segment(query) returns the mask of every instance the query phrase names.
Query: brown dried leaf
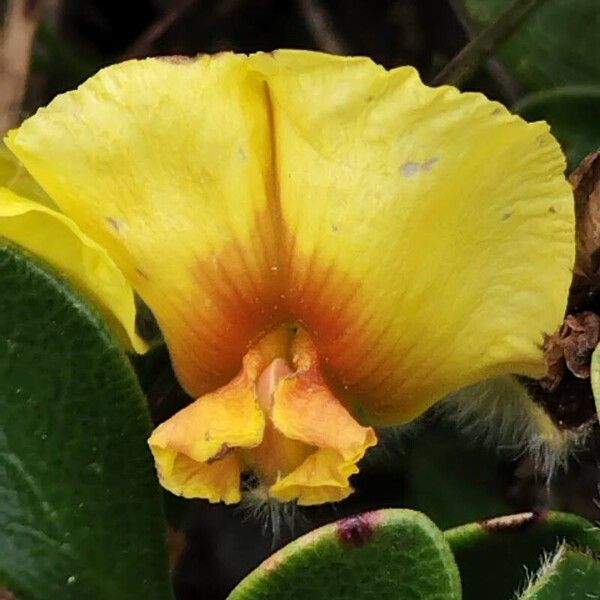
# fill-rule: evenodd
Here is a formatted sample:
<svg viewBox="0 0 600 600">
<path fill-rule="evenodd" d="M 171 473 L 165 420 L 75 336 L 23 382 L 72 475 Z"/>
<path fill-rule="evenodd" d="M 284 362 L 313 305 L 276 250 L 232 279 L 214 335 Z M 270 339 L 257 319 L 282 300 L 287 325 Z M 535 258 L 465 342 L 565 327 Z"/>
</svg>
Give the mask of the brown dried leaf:
<svg viewBox="0 0 600 600">
<path fill-rule="evenodd" d="M 584 379 L 590 377 L 590 364 L 593 351 L 600 341 L 600 317 L 591 311 L 585 311 L 575 315 L 568 315 L 561 326 L 553 335 L 546 338 L 544 346 L 548 371 L 548 375 L 542 383 L 544 388 L 549 391 L 554 391 L 560 383 L 567 369 L 578 378 Z"/>
<path fill-rule="evenodd" d="M 0 600 L 16 600 L 16 597 L 10 592 L 6 589 L 4 588 L 0 588 Z"/>
<path fill-rule="evenodd" d="M 587 156 L 570 176 L 570 181 L 574 189 L 577 238 L 577 252 L 575 268 L 575 272 L 591 278 L 598 274 L 600 266 L 600 151 L 596 151 Z"/>
<path fill-rule="evenodd" d="M 597 345 L 600 340 L 600 317 L 594 313 L 586 311 L 577 315 L 568 315 L 565 320 L 565 325 L 567 332 L 564 338 L 564 355 L 567 368 L 578 378 L 588 378 L 590 375 L 590 366 L 592 354 Z"/>
</svg>

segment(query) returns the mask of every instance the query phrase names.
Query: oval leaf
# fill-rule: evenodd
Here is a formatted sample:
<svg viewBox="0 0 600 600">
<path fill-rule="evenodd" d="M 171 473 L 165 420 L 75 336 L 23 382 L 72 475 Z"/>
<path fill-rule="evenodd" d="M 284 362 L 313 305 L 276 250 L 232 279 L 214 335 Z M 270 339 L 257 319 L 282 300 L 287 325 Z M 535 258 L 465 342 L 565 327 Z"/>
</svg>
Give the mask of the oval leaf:
<svg viewBox="0 0 600 600">
<path fill-rule="evenodd" d="M 591 367 L 590 374 L 591 384 L 595 402 L 597 412 L 600 416 L 600 345 L 594 351 L 592 357 Z"/>
<path fill-rule="evenodd" d="M 442 534 L 429 519 L 420 513 L 408 510 L 390 509 L 353 516 L 323 527 L 301 537 L 273 555 L 241 582 L 227 600 L 347 600 L 365 600 L 375 598 L 381 600 L 459 600 L 461 596 L 458 571 L 450 550 Z"/>
<path fill-rule="evenodd" d="M 600 63 L 596 52 L 600 44 L 600 14 L 597 0 L 545 0 L 526 20 L 519 28 L 500 48 L 499 54 L 511 68 L 523 85 L 531 91 L 568 85 L 597 84 L 600 79 Z M 461 0 L 472 19 L 481 27 L 493 21 L 513 0 Z"/>
<path fill-rule="evenodd" d="M 565 541 L 574 546 L 596 552 L 600 550 L 600 532 L 588 521 L 580 517 L 563 513 L 536 513 L 532 512 L 506 516 L 466 525 L 449 530 L 445 534 L 458 564 L 462 580 L 464 600 L 506 600 L 513 597 L 518 590 L 524 588 L 527 581 L 527 574 L 537 570 L 544 555 L 555 552 L 558 545 Z"/>
<path fill-rule="evenodd" d="M 97 312 L 61 279 L 24 252 L 2 244 L 0 248 L 0 420 L 0 585 L 9 589 L 20 600 L 114 600 L 138 598 L 163 600 L 171 598 L 164 539 L 164 524 L 158 487 L 145 440 L 150 428 L 145 402 L 127 358 Z"/>
</svg>

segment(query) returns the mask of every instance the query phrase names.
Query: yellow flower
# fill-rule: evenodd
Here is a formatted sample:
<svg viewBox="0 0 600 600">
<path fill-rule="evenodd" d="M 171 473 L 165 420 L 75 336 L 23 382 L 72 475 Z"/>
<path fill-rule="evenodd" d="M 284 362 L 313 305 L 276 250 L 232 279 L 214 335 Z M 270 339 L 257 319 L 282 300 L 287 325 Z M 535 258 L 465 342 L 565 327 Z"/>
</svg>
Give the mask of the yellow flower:
<svg viewBox="0 0 600 600">
<path fill-rule="evenodd" d="M 163 486 L 180 495 L 229 502 L 240 501 L 241 473 L 253 471 L 265 496 L 309 504 L 342 499 L 353 491 L 348 479 L 375 438 L 371 425 L 407 422 L 449 392 L 488 377 L 509 373 L 540 377 L 545 369 L 541 345 L 544 332 L 552 332 L 563 316 L 574 254 L 572 193 L 563 175 L 564 159 L 545 123 L 528 124 L 479 94 L 424 86 L 413 68 L 403 67 L 388 71 L 363 58 L 346 58 L 301 51 L 280 51 L 272 54 L 203 56 L 193 60 L 153 59 L 127 62 L 103 70 L 73 92 L 61 95 L 8 136 L 7 144 L 66 215 L 92 239 L 104 247 L 158 319 L 181 383 L 197 400 L 157 428 L 149 440 Z"/>
</svg>

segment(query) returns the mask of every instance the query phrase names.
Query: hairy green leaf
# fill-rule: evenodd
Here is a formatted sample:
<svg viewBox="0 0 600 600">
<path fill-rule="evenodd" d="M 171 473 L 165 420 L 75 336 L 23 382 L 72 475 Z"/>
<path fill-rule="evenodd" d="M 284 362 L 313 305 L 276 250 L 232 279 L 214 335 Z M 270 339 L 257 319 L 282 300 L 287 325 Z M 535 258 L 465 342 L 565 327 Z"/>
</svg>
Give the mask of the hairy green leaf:
<svg viewBox="0 0 600 600">
<path fill-rule="evenodd" d="M 537 570 L 544 555 L 555 551 L 558 546 L 565 541 L 575 547 L 595 552 L 600 551 L 600 531 L 584 518 L 563 513 L 553 512 L 549 513 L 525 513 L 496 518 L 455 528 L 444 533 L 453 551 L 460 570 L 464 600 L 506 600 L 514 597 L 515 592 L 525 587 L 528 574 Z"/>
<path fill-rule="evenodd" d="M 0 514 L 0 584 L 14 593 L 19 600 L 129 600 L 136 598 L 163 600 L 170 598 L 164 535 L 164 522 L 155 475 L 145 441 L 150 425 L 145 403 L 130 364 L 97 312 L 59 277 L 25 253 L 4 244 L 0 248 Z"/>
<path fill-rule="evenodd" d="M 459 576 L 455 562 L 442 534 L 429 519 L 420 513 L 408 510 L 388 509 L 350 517 L 316 530 L 298 539 L 272 556 L 241 582 L 227 600 L 370 600 L 459 600 L 461 596 Z"/>
<path fill-rule="evenodd" d="M 519 596 L 519 600 L 575 600 L 582 599 L 593 600 L 600 597 L 600 562 L 590 554 L 567 547 L 562 545 L 553 557 L 545 561 L 540 570 L 524 592 Z"/>
</svg>

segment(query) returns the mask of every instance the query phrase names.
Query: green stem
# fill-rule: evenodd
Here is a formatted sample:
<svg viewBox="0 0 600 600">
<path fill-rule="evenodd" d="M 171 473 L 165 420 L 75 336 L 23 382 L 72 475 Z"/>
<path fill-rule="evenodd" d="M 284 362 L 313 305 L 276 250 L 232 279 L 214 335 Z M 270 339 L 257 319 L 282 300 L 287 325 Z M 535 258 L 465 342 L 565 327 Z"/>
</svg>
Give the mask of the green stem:
<svg viewBox="0 0 600 600">
<path fill-rule="evenodd" d="M 483 62 L 490 57 L 498 45 L 511 35 L 523 21 L 532 11 L 542 5 L 545 0 L 514 0 L 500 15 L 465 46 L 438 74 L 433 81 L 433 85 L 450 84 L 458 86 L 470 77 Z"/>
</svg>

